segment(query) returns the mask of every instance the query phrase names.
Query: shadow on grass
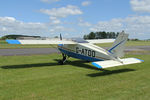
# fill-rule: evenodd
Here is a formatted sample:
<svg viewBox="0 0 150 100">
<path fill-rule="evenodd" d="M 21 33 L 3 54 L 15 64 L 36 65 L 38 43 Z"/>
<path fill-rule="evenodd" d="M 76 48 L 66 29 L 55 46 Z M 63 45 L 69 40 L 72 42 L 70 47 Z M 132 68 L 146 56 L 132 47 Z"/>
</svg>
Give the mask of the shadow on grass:
<svg viewBox="0 0 150 100">
<path fill-rule="evenodd" d="M 12 69 L 23 68 L 27 68 L 36 67 L 40 67 L 51 66 L 55 66 L 59 64 L 57 63 L 37 63 L 35 64 L 28 64 L 14 65 L 3 66 L 0 68 L 7 69 Z"/>
<path fill-rule="evenodd" d="M 109 71 L 111 70 L 104 70 L 103 68 L 102 72 L 95 73 L 89 74 L 87 74 L 87 76 L 94 77 L 102 76 L 109 75 L 122 73 L 126 72 L 135 71 L 135 69 L 129 69 L 125 68 L 127 69 L 120 69 Z"/>
<path fill-rule="evenodd" d="M 15 69 L 24 68 L 39 67 L 44 67 L 51 66 L 56 67 L 57 65 L 61 65 L 57 62 L 59 61 L 58 59 L 54 59 L 55 62 L 56 60 L 56 62 L 50 63 L 51 62 L 47 63 L 41 63 L 27 64 L 13 65 L 0 66 L 2 67 L 0 68 L 7 69 Z M 69 61 L 69 60 L 63 65 L 72 65 L 78 67 L 90 69 L 96 70 L 100 70 L 99 69 L 94 67 L 87 64 L 86 63 L 88 62 L 80 60 L 73 61 Z"/>
<path fill-rule="evenodd" d="M 88 62 L 80 60 L 73 61 L 69 61 L 69 60 L 64 64 L 67 65 L 74 65 L 72 66 L 83 68 L 95 70 L 99 70 L 101 72 L 91 74 L 87 74 L 87 76 L 93 77 L 102 76 L 121 73 L 125 72 L 134 71 L 136 70 L 134 69 L 123 69 L 115 70 L 111 71 L 103 69 L 99 69 L 95 67 L 94 67 L 91 65 L 86 64 L 87 62 L 88 64 Z M 58 59 L 54 59 L 55 62 L 51 63 L 42 63 L 28 64 L 13 65 L 3 66 L 1 66 L 1 68 L 6 69 L 17 69 L 24 68 L 39 67 L 55 67 L 61 64 L 58 64 L 59 59 L 58 61 Z"/>
<path fill-rule="evenodd" d="M 97 70 L 101 70 L 91 65 L 85 64 L 87 63 L 91 63 L 86 61 L 80 60 L 76 60 L 78 61 L 68 61 L 67 64 L 72 65 L 76 67 L 84 68 L 88 69 Z"/>
</svg>

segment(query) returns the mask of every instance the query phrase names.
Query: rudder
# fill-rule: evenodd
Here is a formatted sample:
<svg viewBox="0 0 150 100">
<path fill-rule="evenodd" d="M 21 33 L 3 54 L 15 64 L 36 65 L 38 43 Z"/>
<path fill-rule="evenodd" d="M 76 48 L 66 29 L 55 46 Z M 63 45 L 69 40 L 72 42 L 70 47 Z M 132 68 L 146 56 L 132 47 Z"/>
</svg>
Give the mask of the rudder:
<svg viewBox="0 0 150 100">
<path fill-rule="evenodd" d="M 124 55 L 125 44 L 128 38 L 128 34 L 124 34 L 126 33 L 123 31 L 120 33 L 119 34 L 112 46 L 108 51 L 115 57 L 123 57 Z"/>
</svg>

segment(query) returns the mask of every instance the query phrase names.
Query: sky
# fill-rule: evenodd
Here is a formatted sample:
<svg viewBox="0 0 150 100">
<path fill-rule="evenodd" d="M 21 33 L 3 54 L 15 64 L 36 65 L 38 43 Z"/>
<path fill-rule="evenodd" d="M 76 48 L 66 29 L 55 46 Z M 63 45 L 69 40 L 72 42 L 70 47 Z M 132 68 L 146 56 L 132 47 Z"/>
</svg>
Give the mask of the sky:
<svg viewBox="0 0 150 100">
<path fill-rule="evenodd" d="M 44 37 L 52 37 L 57 36 L 61 33 L 63 37 L 83 37 L 83 35 L 88 34 L 91 32 L 103 31 L 110 32 L 120 32 L 123 30 L 127 33 L 129 34 L 129 38 L 148 39 L 150 39 L 150 0 L 0 0 L 0 36 L 11 34 L 32 35 L 36 35 Z"/>
</svg>

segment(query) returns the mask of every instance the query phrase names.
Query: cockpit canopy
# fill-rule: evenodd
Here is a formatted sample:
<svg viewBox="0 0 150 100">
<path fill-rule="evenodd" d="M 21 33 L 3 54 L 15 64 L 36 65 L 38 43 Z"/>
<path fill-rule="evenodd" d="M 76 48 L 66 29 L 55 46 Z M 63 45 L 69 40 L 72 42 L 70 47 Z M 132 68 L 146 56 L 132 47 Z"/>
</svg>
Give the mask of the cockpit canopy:
<svg viewBox="0 0 150 100">
<path fill-rule="evenodd" d="M 72 38 L 72 41 L 79 43 L 90 43 L 82 38 Z"/>
</svg>

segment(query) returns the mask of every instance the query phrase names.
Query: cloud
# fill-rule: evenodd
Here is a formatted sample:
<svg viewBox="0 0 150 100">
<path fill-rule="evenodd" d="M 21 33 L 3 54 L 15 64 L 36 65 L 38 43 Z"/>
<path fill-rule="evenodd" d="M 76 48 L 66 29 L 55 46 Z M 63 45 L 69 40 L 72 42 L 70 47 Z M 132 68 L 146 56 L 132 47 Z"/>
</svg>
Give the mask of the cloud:
<svg viewBox="0 0 150 100">
<path fill-rule="evenodd" d="M 150 29 L 149 31 L 150 25 L 150 16 L 129 16 L 131 17 L 121 18 L 115 18 L 109 21 L 100 21 L 96 24 L 95 25 L 84 21 L 84 20 L 80 18 L 79 21 L 79 23 L 76 23 L 80 26 L 83 26 L 79 32 L 83 32 L 85 28 L 85 32 L 83 33 L 88 33 L 91 31 L 107 31 L 120 32 L 123 30 L 125 30 L 125 32 L 130 33 L 130 37 L 133 38 L 138 38 L 143 39 L 150 38 Z M 69 26 L 67 27 L 56 23 L 60 23 L 62 24 L 58 19 L 54 17 L 50 17 L 50 23 L 36 23 L 30 22 L 26 23 L 15 19 L 16 18 L 10 17 L 0 17 L 0 35 L 12 34 L 16 34 L 33 35 L 48 36 L 57 35 L 60 33 L 70 33 L 77 32 L 76 30 L 80 27 L 75 27 Z M 80 36 L 82 35 L 80 34 L 75 34 Z M 71 37 L 71 34 L 70 35 Z"/>
<path fill-rule="evenodd" d="M 90 27 L 92 25 L 88 22 L 81 22 L 80 21 L 79 26 L 87 27 Z"/>
<path fill-rule="evenodd" d="M 83 6 L 88 6 L 92 3 L 89 1 L 85 1 L 80 4 Z"/>
<path fill-rule="evenodd" d="M 50 24 L 53 25 L 61 24 L 61 21 L 55 17 L 50 17 Z"/>
<path fill-rule="evenodd" d="M 93 27 L 89 29 L 92 31 L 114 31 L 115 30 L 116 31 L 121 29 L 123 25 L 122 24 L 122 20 L 120 19 L 113 19 L 110 21 L 100 21 Z"/>
<path fill-rule="evenodd" d="M 79 26 L 86 27 L 90 27 L 92 25 L 88 22 L 86 22 L 81 18 L 80 17 L 78 24 Z"/>
<path fill-rule="evenodd" d="M 0 34 L 1 32 L 0 36 L 10 34 L 17 34 L 32 35 L 48 36 L 50 36 L 47 34 L 52 34 L 60 32 L 70 32 L 75 31 L 71 28 L 67 28 L 59 25 L 56 25 L 56 23 L 60 23 L 59 20 L 55 19 L 53 23 L 55 23 L 55 25 L 53 25 L 50 23 L 34 23 L 30 22 L 26 23 L 15 19 L 16 18 L 10 17 L 0 17 Z"/>
<path fill-rule="evenodd" d="M 71 32 L 76 31 L 72 28 L 66 28 L 63 26 L 56 26 L 51 29 L 49 30 L 53 33 L 59 32 L 57 33 L 66 32 Z"/>
<path fill-rule="evenodd" d="M 47 9 L 40 9 L 40 12 L 48 15 L 53 17 L 64 18 L 71 15 L 78 15 L 82 14 L 82 11 L 76 6 L 71 5 L 67 5 L 66 7 L 57 8 Z"/>
<path fill-rule="evenodd" d="M 32 22 L 28 23 L 25 23 L 21 21 L 19 21 L 12 17 L 0 17 L 0 32 L 3 33 L 7 34 L 11 33 L 18 34 L 31 34 L 31 33 L 35 34 L 39 33 L 43 33 L 42 30 L 43 32 L 46 28 L 46 26 L 44 24 L 40 23 L 30 23 Z"/>
<path fill-rule="evenodd" d="M 133 11 L 139 12 L 143 12 L 141 13 L 145 12 L 150 13 L 150 0 L 130 0 L 131 8 L 132 6 Z"/>
<path fill-rule="evenodd" d="M 140 38 L 146 38 L 150 37 L 150 30 L 148 30 L 150 26 L 150 16 L 131 16 L 133 17 L 119 18 L 115 18 L 109 21 L 99 21 L 97 24 L 90 28 L 90 31 L 106 31 L 121 32 L 123 30 L 124 30 L 128 33 L 130 33 L 130 37 L 135 38 L 135 37 Z M 143 34 L 142 36 L 140 35 Z"/>
<path fill-rule="evenodd" d="M 51 3 L 61 1 L 59 0 L 41 0 L 41 2 L 47 3 Z"/>
</svg>

